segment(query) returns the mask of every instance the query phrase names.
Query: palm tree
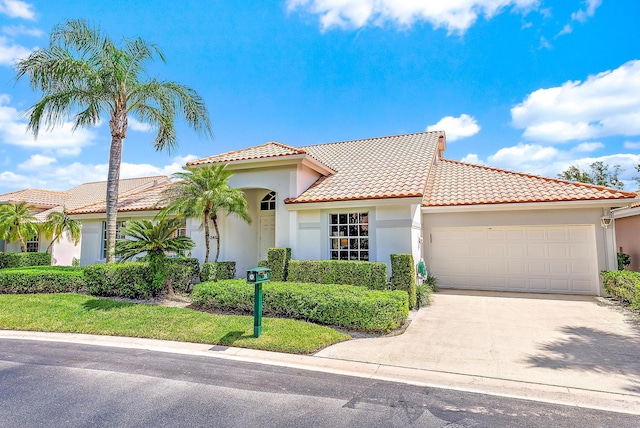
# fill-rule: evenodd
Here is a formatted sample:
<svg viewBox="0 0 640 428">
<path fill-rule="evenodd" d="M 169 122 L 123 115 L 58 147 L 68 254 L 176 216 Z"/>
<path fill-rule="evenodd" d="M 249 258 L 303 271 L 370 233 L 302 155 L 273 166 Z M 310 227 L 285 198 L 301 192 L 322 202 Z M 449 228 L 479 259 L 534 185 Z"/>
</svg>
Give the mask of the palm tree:
<svg viewBox="0 0 640 428">
<path fill-rule="evenodd" d="M 226 169 L 226 165 L 209 165 L 201 167 L 184 167 L 182 172 L 174 173 L 173 177 L 180 180 L 163 191 L 163 198 L 161 202 L 166 204 L 166 208 L 161 211 L 161 215 L 180 215 L 187 218 L 197 218 L 201 220 L 204 228 L 206 252 L 205 261 L 209 261 L 210 247 L 210 220 L 214 227 L 217 243 L 215 260 L 217 263 L 220 252 L 220 236 L 218 222 L 219 213 L 233 214 L 250 224 L 251 222 L 248 212 L 247 202 L 244 194 L 241 190 L 229 187 L 227 183 L 233 173 Z"/>
<path fill-rule="evenodd" d="M 140 38 L 123 40 L 121 44 L 115 44 L 109 36 L 101 33 L 99 29 L 88 25 L 85 20 L 70 20 L 52 29 L 49 47 L 36 50 L 26 58 L 17 62 L 17 81 L 26 75 L 33 89 L 42 91 L 42 97 L 29 111 L 29 128 L 37 138 L 42 124 L 51 129 L 76 112 L 74 118 L 74 128 L 96 125 L 103 115 L 108 115 L 111 139 L 106 198 L 107 234 L 107 262 L 114 262 L 118 191 L 123 141 L 126 137 L 129 116 L 152 126 L 157 132 L 153 144 L 156 150 L 170 150 L 177 146 L 177 138 L 174 123 L 177 116 L 183 117 L 193 129 L 208 136 L 212 136 L 208 113 L 204 101 L 196 91 L 184 85 L 147 77 L 145 66 L 157 57 L 164 62 L 164 56 L 156 45 L 148 43 Z"/>
<path fill-rule="evenodd" d="M 21 203 L 0 205 L 0 238 L 7 240 L 9 242 L 14 242 L 19 241 L 22 253 L 27 251 L 27 240 L 34 236 L 37 236 L 39 232 L 36 217 L 32 214 L 31 207 L 25 202 L 19 202 Z"/>
<path fill-rule="evenodd" d="M 160 290 L 164 287 L 164 283 L 167 276 L 167 269 L 165 261 L 166 253 L 171 252 L 178 253 L 192 249 L 195 245 L 192 239 L 186 236 L 178 236 L 176 232 L 182 225 L 181 219 L 175 218 L 162 218 L 154 224 L 151 220 L 133 220 L 126 223 L 125 227 L 120 229 L 120 233 L 126 238 L 116 241 L 115 252 L 122 257 L 121 261 L 129 260 L 142 253 L 147 253 L 152 274 L 154 288 Z"/>
<path fill-rule="evenodd" d="M 81 223 L 66 214 L 63 207 L 63 212 L 53 211 L 47 215 L 46 221 L 42 225 L 42 229 L 44 232 L 46 238 L 51 240 L 46 251 L 49 253 L 53 244 L 59 242 L 64 234 L 66 234 L 68 240 L 72 241 L 76 245 L 80 242 L 81 234 Z"/>
</svg>

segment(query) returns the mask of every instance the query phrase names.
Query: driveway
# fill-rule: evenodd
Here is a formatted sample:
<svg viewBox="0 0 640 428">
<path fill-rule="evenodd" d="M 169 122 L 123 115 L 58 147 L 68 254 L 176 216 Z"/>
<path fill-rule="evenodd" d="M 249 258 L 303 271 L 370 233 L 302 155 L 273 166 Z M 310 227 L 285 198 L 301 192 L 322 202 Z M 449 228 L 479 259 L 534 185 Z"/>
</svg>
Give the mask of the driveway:
<svg viewBox="0 0 640 428">
<path fill-rule="evenodd" d="M 640 395 L 640 327 L 619 309 L 604 302 L 595 297 L 449 290 L 436 293 L 430 306 L 419 311 L 404 334 L 392 337 L 358 339 L 333 345 L 315 354 L 320 357 L 475 376 L 629 395 Z"/>
</svg>

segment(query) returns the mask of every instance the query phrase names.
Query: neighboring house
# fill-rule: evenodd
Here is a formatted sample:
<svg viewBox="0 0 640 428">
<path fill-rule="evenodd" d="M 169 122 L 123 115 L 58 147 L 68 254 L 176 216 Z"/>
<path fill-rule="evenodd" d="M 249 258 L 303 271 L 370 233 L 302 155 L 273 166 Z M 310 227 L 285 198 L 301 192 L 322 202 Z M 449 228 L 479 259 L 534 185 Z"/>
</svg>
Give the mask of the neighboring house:
<svg viewBox="0 0 640 428">
<path fill-rule="evenodd" d="M 69 213 L 83 206 L 94 204 L 105 199 L 107 181 L 85 183 L 65 191 L 60 192 L 36 189 L 27 189 L 0 195 L 0 204 L 4 204 L 20 202 L 26 202 L 32 206 L 36 217 L 40 222 L 44 222 L 51 211 L 61 211 L 65 209 Z M 53 265 L 71 265 L 74 258 L 81 259 L 82 242 L 85 238 L 84 227 L 83 223 L 82 241 L 76 246 L 66 238 L 66 233 L 58 243 L 54 244 L 51 249 Z M 165 176 L 155 176 L 119 180 L 119 199 L 131 193 L 139 192 L 145 189 L 166 185 L 170 180 Z M 40 232 L 39 236 L 33 237 L 27 244 L 27 251 L 45 252 L 50 242 Z M 19 252 L 20 248 L 19 243 L 6 243 L 0 240 L 0 251 Z"/>
<path fill-rule="evenodd" d="M 636 199 L 635 194 L 607 188 L 462 163 L 442 158 L 447 143 L 443 132 L 420 133 L 298 147 L 294 147 L 275 142 L 192 161 L 187 165 L 226 164 L 234 173 L 228 184 L 245 192 L 253 222 L 249 225 L 231 216 L 221 219 L 222 250 L 220 260 L 235 260 L 240 274 L 266 257 L 266 249 L 272 246 L 290 247 L 294 259 L 351 259 L 389 262 L 391 253 L 411 253 L 416 261 L 423 258 L 430 272 L 438 276 L 441 286 L 471 289 L 600 295 L 599 270 L 616 268 L 616 247 L 613 229 L 601 227 L 601 217 L 610 217 L 611 209 L 627 205 Z M 202 233 L 188 223 L 187 232 L 197 243 L 193 256 L 203 259 Z"/>
<path fill-rule="evenodd" d="M 631 263 L 626 269 L 640 272 L 640 203 L 635 203 L 612 212 L 614 221 L 613 225 L 615 232 L 617 250 L 621 253 L 629 254 L 631 258 Z M 640 197 L 640 190 L 635 193 Z"/>
</svg>

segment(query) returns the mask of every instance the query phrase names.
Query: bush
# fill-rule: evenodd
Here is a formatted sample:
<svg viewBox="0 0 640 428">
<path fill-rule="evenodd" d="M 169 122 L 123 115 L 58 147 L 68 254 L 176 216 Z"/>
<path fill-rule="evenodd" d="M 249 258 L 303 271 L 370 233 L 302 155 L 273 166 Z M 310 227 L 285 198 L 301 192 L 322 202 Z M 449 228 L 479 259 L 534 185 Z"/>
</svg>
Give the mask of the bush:
<svg viewBox="0 0 640 428">
<path fill-rule="evenodd" d="M 180 289 L 180 291 L 191 291 L 191 284 L 195 283 L 200 277 L 200 266 L 198 258 L 179 257 L 174 258 L 167 258 L 166 263 L 170 265 L 169 272 L 169 276 L 174 275 L 174 271 L 179 272 L 173 266 L 178 265 L 184 266 L 188 269 L 189 277 L 187 287 L 186 289 Z M 173 285 L 177 282 L 172 281 Z M 180 286 L 183 282 L 179 282 Z"/>
<path fill-rule="evenodd" d="M 236 274 L 236 262 L 232 261 L 227 262 L 207 262 L 203 263 L 202 270 L 200 276 L 201 282 L 213 281 L 217 281 L 230 279 L 234 279 Z"/>
<path fill-rule="evenodd" d="M 429 305 L 432 292 L 431 288 L 428 284 L 424 283 L 416 286 L 416 296 L 417 308 L 420 308 Z"/>
<path fill-rule="evenodd" d="M 31 266 L 51 266 L 51 254 L 47 253 L 33 252 L 20 252 L 16 253 L 10 252 L 0 252 L 0 269 Z"/>
<path fill-rule="evenodd" d="M 409 297 L 409 304 L 411 308 L 415 308 L 417 306 L 416 285 L 416 275 L 414 262 L 411 254 L 390 254 L 392 271 L 391 278 L 391 288 L 394 290 L 403 290 L 407 292 Z"/>
<path fill-rule="evenodd" d="M 154 297 L 160 295 L 165 287 L 178 291 L 184 291 L 190 288 L 191 282 L 191 270 L 189 266 L 182 264 L 174 264 L 169 271 L 164 284 L 154 284 L 153 277 L 149 264 L 144 262 L 125 262 L 123 263 L 86 265 L 84 269 L 86 287 L 89 294 L 106 297 L 121 297 L 137 299 Z"/>
<path fill-rule="evenodd" d="M 33 267 L 25 267 L 4 269 L 0 271 L 0 294 L 54 293 L 77 292 L 83 291 L 85 287 L 84 277 L 82 268 L 77 268 L 64 266 L 35 266 Z"/>
<path fill-rule="evenodd" d="M 353 261 L 339 260 L 290 260 L 288 280 L 292 282 L 328 284 L 340 284 L 360 286 L 376 290 L 382 290 L 386 289 L 387 281 L 387 263 L 379 262 Z"/>
<path fill-rule="evenodd" d="M 618 268 L 619 270 L 623 270 L 630 265 L 631 261 L 631 258 L 629 254 L 623 253 L 617 253 Z"/>
<path fill-rule="evenodd" d="M 271 271 L 271 281 L 286 281 L 288 277 L 288 267 L 291 256 L 291 248 L 269 248 L 267 255 L 268 255 L 267 266 Z"/>
<path fill-rule="evenodd" d="M 623 270 L 621 271 L 602 271 L 601 276 L 606 292 L 614 298 L 629 303 L 633 308 L 640 308 L 640 273 L 632 271 Z"/>
<path fill-rule="evenodd" d="M 263 312 L 265 316 L 283 317 L 306 320 L 322 324 L 339 326 L 355 330 L 378 332 L 387 332 L 403 325 L 408 315 L 408 304 L 407 293 L 400 291 L 376 291 L 348 285 L 326 285 L 285 282 L 270 282 L 263 284 Z M 203 309 L 215 309 L 249 314 L 253 312 L 254 287 L 243 280 L 228 280 L 215 283 L 207 282 L 195 286 L 191 297 L 194 305 Z"/>
</svg>

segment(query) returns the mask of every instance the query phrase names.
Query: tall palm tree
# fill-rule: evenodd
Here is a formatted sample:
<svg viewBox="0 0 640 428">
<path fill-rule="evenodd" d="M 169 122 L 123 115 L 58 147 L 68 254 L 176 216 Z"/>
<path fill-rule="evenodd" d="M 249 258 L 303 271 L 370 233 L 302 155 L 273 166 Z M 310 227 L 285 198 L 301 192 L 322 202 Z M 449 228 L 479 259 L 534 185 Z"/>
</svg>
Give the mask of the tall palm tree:
<svg viewBox="0 0 640 428">
<path fill-rule="evenodd" d="M 46 238 L 51 240 L 46 251 L 49 253 L 53 244 L 59 242 L 64 234 L 66 234 L 68 240 L 72 241 L 76 245 L 80 242 L 81 234 L 81 223 L 67 215 L 64 211 L 60 212 L 56 211 L 52 211 L 47 217 L 45 222 L 41 226 Z"/>
<path fill-rule="evenodd" d="M 34 236 L 37 236 L 39 232 L 36 218 L 32 213 L 31 206 L 24 202 L 13 204 L 0 205 L 0 238 L 7 240 L 9 242 L 14 242 L 19 241 L 22 253 L 27 251 L 27 240 Z"/>
<path fill-rule="evenodd" d="M 108 116 L 111 139 L 106 198 L 107 234 L 107 262 L 113 262 L 116 231 L 118 190 L 123 141 L 126 137 L 129 116 L 152 126 L 157 132 L 153 144 L 156 150 L 170 150 L 177 146 L 176 130 L 174 124 L 176 117 L 182 117 L 195 130 L 208 136 L 212 136 L 208 112 L 204 101 L 196 91 L 184 85 L 146 76 L 146 64 L 157 57 L 164 62 L 164 56 L 156 45 L 148 43 L 141 38 L 124 39 L 119 45 L 83 20 L 71 20 L 52 28 L 49 47 L 36 50 L 26 58 L 17 62 L 17 81 L 27 75 L 32 88 L 42 92 L 42 97 L 29 111 L 29 128 L 37 138 L 42 124 L 52 129 L 74 113 L 74 128 L 96 125 L 103 116 Z"/>
<path fill-rule="evenodd" d="M 227 215 L 234 214 L 246 222 L 251 223 L 246 199 L 244 194 L 241 190 L 229 187 L 227 183 L 233 172 L 226 169 L 226 165 L 209 165 L 200 167 L 184 167 L 182 172 L 174 173 L 173 177 L 180 180 L 163 191 L 162 203 L 166 204 L 166 208 L 161 211 L 161 215 L 177 214 L 187 218 L 197 218 L 201 220 L 204 228 L 206 252 L 205 261 L 209 261 L 210 247 L 210 220 L 214 227 L 217 245 L 215 261 L 217 262 L 220 254 L 220 237 L 218 221 L 219 215 L 223 213 Z"/>
</svg>

